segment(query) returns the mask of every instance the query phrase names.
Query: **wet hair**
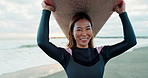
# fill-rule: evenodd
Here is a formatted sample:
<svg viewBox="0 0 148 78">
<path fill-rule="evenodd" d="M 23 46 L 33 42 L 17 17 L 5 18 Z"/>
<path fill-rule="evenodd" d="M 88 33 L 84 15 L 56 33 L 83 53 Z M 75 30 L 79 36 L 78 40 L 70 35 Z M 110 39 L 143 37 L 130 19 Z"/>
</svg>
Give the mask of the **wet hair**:
<svg viewBox="0 0 148 78">
<path fill-rule="evenodd" d="M 76 44 L 76 40 L 74 39 L 73 32 L 74 27 L 76 22 L 80 20 L 81 19 L 85 19 L 89 21 L 91 25 L 92 26 L 93 26 L 91 18 L 86 14 L 86 13 L 80 12 L 75 14 L 70 22 L 69 30 L 68 34 L 68 38 L 69 42 L 67 45 L 68 49 L 69 48 L 75 49 L 77 47 Z M 94 35 L 92 31 L 92 37 L 89 42 L 88 45 L 89 48 L 94 48 L 93 41 Z M 92 30 L 93 30 L 93 29 L 92 28 Z"/>
</svg>

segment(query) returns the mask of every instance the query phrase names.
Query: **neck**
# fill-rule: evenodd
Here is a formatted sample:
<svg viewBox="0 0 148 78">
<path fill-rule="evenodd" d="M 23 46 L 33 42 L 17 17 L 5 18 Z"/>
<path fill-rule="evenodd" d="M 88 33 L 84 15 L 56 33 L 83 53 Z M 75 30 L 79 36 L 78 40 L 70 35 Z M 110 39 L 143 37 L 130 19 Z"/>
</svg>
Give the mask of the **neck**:
<svg viewBox="0 0 148 78">
<path fill-rule="evenodd" d="M 88 48 L 88 45 L 84 45 L 84 46 L 77 45 L 78 48 Z"/>
</svg>

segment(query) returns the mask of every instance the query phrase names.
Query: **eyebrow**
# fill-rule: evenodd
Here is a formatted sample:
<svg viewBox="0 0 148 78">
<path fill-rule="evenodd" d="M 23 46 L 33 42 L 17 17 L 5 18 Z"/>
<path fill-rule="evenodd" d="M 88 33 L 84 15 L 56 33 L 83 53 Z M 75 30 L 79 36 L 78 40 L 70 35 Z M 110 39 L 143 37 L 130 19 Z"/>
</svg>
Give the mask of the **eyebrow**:
<svg viewBox="0 0 148 78">
<path fill-rule="evenodd" d="M 78 29 L 82 27 L 76 27 Z"/>
<path fill-rule="evenodd" d="M 90 26 L 86 26 L 86 28 L 92 27 Z M 77 27 L 77 29 L 78 29 L 83 27 Z"/>
<path fill-rule="evenodd" d="M 92 26 L 90 26 L 85 27 L 88 28 Z"/>
</svg>

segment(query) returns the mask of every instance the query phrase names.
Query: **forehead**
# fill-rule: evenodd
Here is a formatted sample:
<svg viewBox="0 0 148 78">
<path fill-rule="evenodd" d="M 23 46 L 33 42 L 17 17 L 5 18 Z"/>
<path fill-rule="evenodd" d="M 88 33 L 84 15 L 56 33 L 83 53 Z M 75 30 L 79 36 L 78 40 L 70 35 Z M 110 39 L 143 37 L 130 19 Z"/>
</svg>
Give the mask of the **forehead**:
<svg viewBox="0 0 148 78">
<path fill-rule="evenodd" d="M 75 27 L 86 27 L 91 26 L 91 23 L 86 19 L 81 19 L 79 20 L 75 23 Z"/>
</svg>

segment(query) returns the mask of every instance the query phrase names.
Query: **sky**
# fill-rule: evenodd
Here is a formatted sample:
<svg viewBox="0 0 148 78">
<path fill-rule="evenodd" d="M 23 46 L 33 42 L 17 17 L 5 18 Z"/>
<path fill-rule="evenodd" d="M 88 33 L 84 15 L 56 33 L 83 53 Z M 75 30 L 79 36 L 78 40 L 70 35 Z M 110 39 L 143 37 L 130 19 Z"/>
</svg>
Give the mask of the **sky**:
<svg viewBox="0 0 148 78">
<path fill-rule="evenodd" d="M 36 38 L 38 26 L 39 26 L 40 18 L 41 18 L 42 8 L 41 4 L 42 0 L 2 0 L 0 3 L 0 39 L 4 39 L 19 38 Z M 125 0 L 126 4 L 126 10 L 127 12 L 134 29 L 136 36 L 148 36 L 148 0 Z M 113 13 L 109 19 L 97 35 L 98 36 L 123 36 L 122 25 L 119 17 L 117 13 Z M 64 35 L 56 21 L 53 16 L 54 15 L 51 15 L 50 22 L 50 37 L 53 37 L 64 36 Z"/>
</svg>

